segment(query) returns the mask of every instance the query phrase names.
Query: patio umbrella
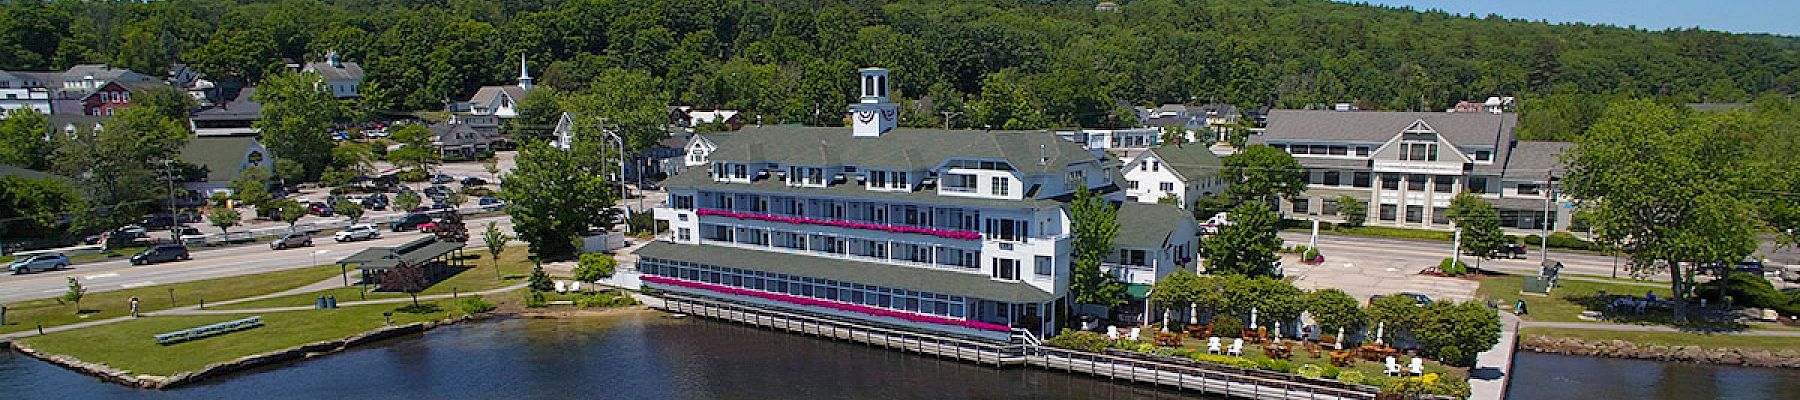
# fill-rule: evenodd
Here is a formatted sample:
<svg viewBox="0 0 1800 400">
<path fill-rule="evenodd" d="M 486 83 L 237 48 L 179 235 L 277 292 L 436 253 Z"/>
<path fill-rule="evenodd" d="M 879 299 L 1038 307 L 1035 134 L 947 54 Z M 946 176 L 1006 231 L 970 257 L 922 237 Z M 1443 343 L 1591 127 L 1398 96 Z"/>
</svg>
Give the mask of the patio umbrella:
<svg viewBox="0 0 1800 400">
<path fill-rule="evenodd" d="M 1197 316 L 1197 307 L 1196 303 L 1190 303 L 1190 314 L 1189 325 L 1198 325 Z"/>
<path fill-rule="evenodd" d="M 1343 350 L 1343 346 L 1344 328 L 1340 327 L 1337 332 L 1337 334 L 1334 339 L 1335 339 L 1334 346 L 1336 350 Z"/>
<path fill-rule="evenodd" d="M 1257 327 L 1257 310 L 1254 306 L 1251 311 L 1250 317 L 1250 321 L 1249 326 L 1252 327 Z"/>
<path fill-rule="evenodd" d="M 1170 310 L 1165 308 L 1162 321 L 1162 326 L 1161 331 L 1165 333 L 1169 332 L 1168 328 L 1170 316 Z"/>
<path fill-rule="evenodd" d="M 1383 340 L 1382 337 L 1384 336 L 1385 322 L 1378 322 L 1378 328 L 1375 340 L 1376 344 L 1383 344 Z"/>
<path fill-rule="evenodd" d="M 1279 320 L 1274 323 L 1274 336 L 1278 341 L 1281 337 L 1281 324 Z"/>
</svg>

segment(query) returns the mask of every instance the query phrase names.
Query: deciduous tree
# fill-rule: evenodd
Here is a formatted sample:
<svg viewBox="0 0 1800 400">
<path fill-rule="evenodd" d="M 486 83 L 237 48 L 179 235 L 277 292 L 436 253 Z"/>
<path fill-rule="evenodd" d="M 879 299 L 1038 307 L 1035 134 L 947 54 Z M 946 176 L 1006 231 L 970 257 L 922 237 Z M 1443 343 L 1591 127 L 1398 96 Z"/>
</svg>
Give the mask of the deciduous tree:
<svg viewBox="0 0 1800 400">
<path fill-rule="evenodd" d="M 1236 202 L 1256 201 L 1267 202 L 1272 204 L 1278 199 L 1290 199 L 1305 191 L 1307 185 L 1306 170 L 1287 152 L 1264 145 L 1251 145 L 1236 154 L 1223 158 L 1223 171 L 1221 176 L 1229 182 L 1226 191 Z"/>
<path fill-rule="evenodd" d="M 483 234 L 483 238 L 493 264 L 497 280 L 502 278 L 498 263 L 499 258 L 506 249 L 506 246 L 513 240 L 512 236 L 500 230 L 495 222 L 489 222 Z"/>
<path fill-rule="evenodd" d="M 0 147 L 0 164 L 36 170 L 44 170 L 49 168 L 54 148 L 52 141 L 45 140 L 51 130 L 46 116 L 30 108 L 22 108 L 16 111 L 9 111 L 9 115 L 0 119 L 0 138 L 6 145 Z"/>
<path fill-rule="evenodd" d="M 1345 224 L 1352 227 L 1362 226 L 1366 222 L 1367 214 L 1367 206 L 1365 201 L 1346 195 L 1341 195 L 1336 200 L 1337 211 L 1339 215 L 1345 218 Z"/>
<path fill-rule="evenodd" d="M 562 258 L 573 257 L 576 250 L 572 242 L 582 233 L 592 227 L 601 226 L 603 211 L 613 206 L 615 200 L 612 193 L 607 190 L 607 181 L 593 163 L 586 163 L 574 152 L 553 148 L 544 143 L 527 143 L 518 154 L 516 167 L 501 184 L 500 198 L 507 202 L 506 209 L 512 220 L 518 237 L 528 243 L 534 256 L 545 258 Z"/>
<path fill-rule="evenodd" d="M 207 215 L 208 223 L 216 227 L 220 228 L 222 233 L 228 233 L 229 228 L 236 226 L 241 222 L 242 217 L 239 211 L 231 207 L 221 207 L 215 206 L 208 211 Z"/>
<path fill-rule="evenodd" d="M 1491 258 L 1498 254 L 1508 242 L 1499 224 L 1499 214 L 1490 204 L 1475 194 L 1466 192 L 1458 195 L 1453 199 L 1447 211 L 1447 218 L 1462 230 L 1461 251 L 1478 255 L 1476 268 L 1480 268 L 1481 260 Z"/>
<path fill-rule="evenodd" d="M 1251 201 L 1240 204 L 1228 213 L 1229 224 L 1221 227 L 1219 233 L 1205 240 L 1203 246 L 1207 249 L 1205 264 L 1208 272 L 1218 274 L 1235 274 L 1257 276 L 1270 276 L 1276 273 L 1274 264 L 1280 259 L 1275 252 L 1280 251 L 1283 240 L 1277 236 L 1280 222 L 1278 218 L 1265 202 Z"/>
<path fill-rule="evenodd" d="M 263 141 L 272 153 L 280 159 L 298 162 L 303 172 L 301 180 L 314 180 L 333 160 L 333 144 L 329 136 L 333 124 L 343 117 L 344 109 L 324 83 L 324 77 L 315 73 L 283 73 L 271 77 L 257 86 L 253 99 L 262 105 L 261 117 L 256 123 Z"/>
<path fill-rule="evenodd" d="M 1740 260 L 1756 248 L 1752 188 L 1743 186 L 1753 180 L 1744 116 L 1738 114 L 1700 115 L 1685 113 L 1670 106 L 1642 100 L 1616 101 L 1563 158 L 1569 165 L 1566 192 L 1592 211 L 1592 223 L 1602 242 L 1617 246 L 1632 259 L 1633 268 L 1650 272 L 1663 269 L 1670 275 L 1677 322 L 1686 322 L 1686 298 L 1695 272 L 1683 265 Z"/>
<path fill-rule="evenodd" d="M 1112 245 L 1117 236 L 1120 227 L 1117 221 L 1117 209 L 1104 198 L 1083 187 L 1078 189 L 1070 206 L 1073 222 L 1074 240 L 1072 246 L 1070 289 L 1076 303 L 1104 305 L 1110 307 L 1123 303 L 1124 286 L 1099 270 L 1106 254 L 1112 251 Z"/>
</svg>

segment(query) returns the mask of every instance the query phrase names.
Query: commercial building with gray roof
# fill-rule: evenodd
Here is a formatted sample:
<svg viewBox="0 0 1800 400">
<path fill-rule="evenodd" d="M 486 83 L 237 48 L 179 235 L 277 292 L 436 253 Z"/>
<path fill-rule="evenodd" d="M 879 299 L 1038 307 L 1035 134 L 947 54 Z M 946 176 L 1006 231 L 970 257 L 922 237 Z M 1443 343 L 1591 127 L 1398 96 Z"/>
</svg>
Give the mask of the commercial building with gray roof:
<svg viewBox="0 0 1800 400">
<path fill-rule="evenodd" d="M 1450 200 L 1459 193 L 1476 193 L 1498 208 L 1504 228 L 1527 230 L 1567 228 L 1573 213 L 1568 200 L 1555 194 L 1554 179 L 1564 171 L 1558 156 L 1573 147 L 1572 143 L 1518 141 L 1514 133 L 1518 125 L 1518 114 L 1481 112 L 1458 113 L 1301 110 L 1274 110 L 1269 113 L 1267 130 L 1250 138 L 1250 143 L 1270 146 L 1291 153 L 1307 170 L 1310 191 L 1282 204 L 1282 211 L 1292 218 L 1342 219 L 1337 213 L 1337 199 L 1346 193 L 1366 205 L 1368 224 L 1435 229 L 1451 229 L 1446 212 Z"/>
<path fill-rule="evenodd" d="M 782 306 L 792 311 L 843 317 L 845 309 L 875 310 L 862 323 L 896 324 L 920 331 L 954 334 L 972 325 L 1023 329 L 1042 336 L 1055 326 L 1054 311 L 1067 305 L 1073 229 L 1069 200 L 1080 190 L 1118 199 L 1118 162 L 1047 131 L 936 130 L 895 127 L 897 108 L 886 98 L 886 69 L 862 69 L 862 96 L 852 108 L 852 127 L 747 126 L 738 131 L 711 133 L 694 142 L 717 147 L 691 153 L 685 162 L 695 167 L 664 181 L 670 200 L 654 210 L 656 221 L 668 225 L 669 233 L 639 251 L 641 272 L 655 277 L 644 282 L 653 288 L 729 301 L 742 292 L 767 293 L 809 298 Z M 1121 256 L 1139 256 L 1137 265 L 1113 262 L 1114 276 L 1144 283 L 1192 264 L 1198 232 L 1186 211 L 1165 205 L 1127 204 L 1118 210 L 1120 221 L 1134 225 L 1120 230 Z M 1144 254 L 1156 254 L 1162 262 L 1143 262 Z M 889 314 L 917 316 L 896 321 Z"/>
</svg>

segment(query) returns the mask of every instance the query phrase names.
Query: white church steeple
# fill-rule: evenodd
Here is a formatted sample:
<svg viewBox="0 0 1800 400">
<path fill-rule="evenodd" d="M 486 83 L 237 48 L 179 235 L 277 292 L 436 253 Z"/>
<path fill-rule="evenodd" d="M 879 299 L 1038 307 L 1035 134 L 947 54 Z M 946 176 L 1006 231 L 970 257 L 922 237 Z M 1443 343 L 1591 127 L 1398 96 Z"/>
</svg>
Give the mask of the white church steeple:
<svg viewBox="0 0 1800 400">
<path fill-rule="evenodd" d="M 526 63 L 526 58 L 524 54 L 520 54 L 520 75 L 518 78 L 518 86 L 525 90 L 530 90 L 534 87 L 533 78 L 529 75 Z"/>
<path fill-rule="evenodd" d="M 850 105 L 853 121 L 853 135 L 857 137 L 877 137 L 897 126 L 899 106 L 889 101 L 889 93 L 888 70 L 881 68 L 864 68 L 859 71 L 859 86 L 861 94 L 857 103 Z"/>
</svg>

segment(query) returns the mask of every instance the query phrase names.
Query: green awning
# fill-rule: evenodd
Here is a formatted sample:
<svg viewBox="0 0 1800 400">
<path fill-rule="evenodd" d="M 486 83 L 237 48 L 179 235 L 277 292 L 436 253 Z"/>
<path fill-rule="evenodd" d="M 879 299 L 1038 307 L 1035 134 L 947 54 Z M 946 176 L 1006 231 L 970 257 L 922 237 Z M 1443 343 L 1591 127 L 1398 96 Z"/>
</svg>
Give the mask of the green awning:
<svg viewBox="0 0 1800 400">
<path fill-rule="evenodd" d="M 1142 300 L 1146 299 L 1152 286 L 1148 284 L 1127 284 L 1126 293 L 1132 300 Z"/>
</svg>

